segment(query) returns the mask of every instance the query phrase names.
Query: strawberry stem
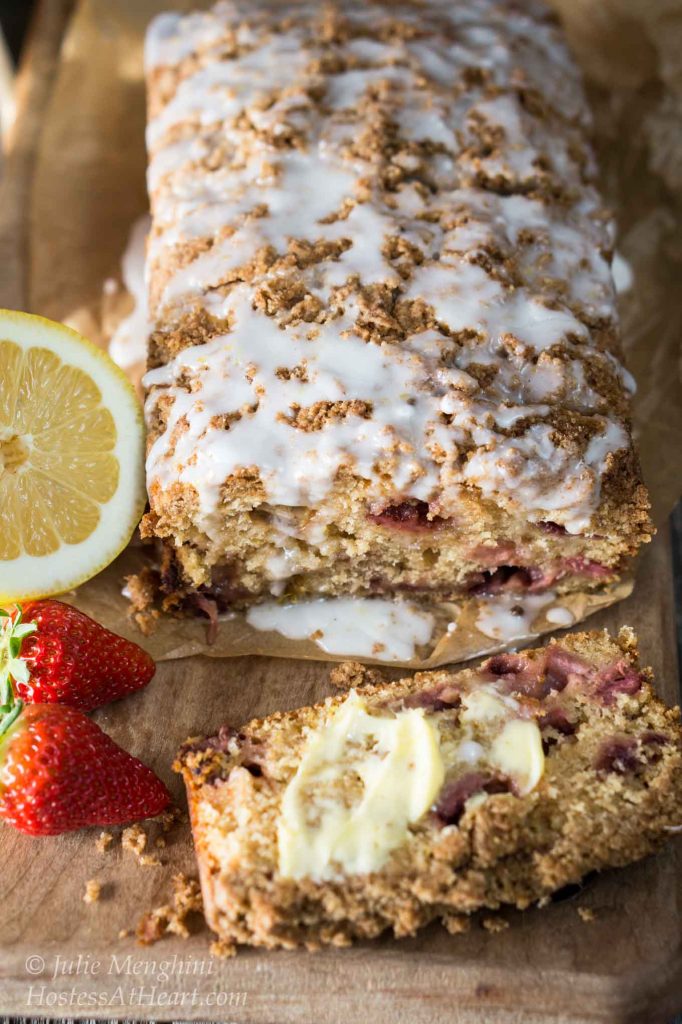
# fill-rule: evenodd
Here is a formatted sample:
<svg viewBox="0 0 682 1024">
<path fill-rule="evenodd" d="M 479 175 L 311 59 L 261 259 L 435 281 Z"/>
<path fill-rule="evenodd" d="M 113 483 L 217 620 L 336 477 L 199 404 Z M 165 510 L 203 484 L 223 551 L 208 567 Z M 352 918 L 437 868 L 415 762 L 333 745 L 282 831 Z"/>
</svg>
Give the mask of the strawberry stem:
<svg viewBox="0 0 682 1024">
<path fill-rule="evenodd" d="M 24 706 L 23 701 L 17 698 L 9 707 L 0 709 L 4 712 L 0 721 L 0 737 L 4 735 L 10 728 L 19 716 Z"/>
<path fill-rule="evenodd" d="M 37 627 L 34 623 L 22 623 L 22 606 L 17 605 L 14 615 L 0 608 L 0 706 L 12 705 L 15 697 L 13 682 L 28 683 L 30 676 L 28 667 L 21 657 L 21 650 L 23 639 L 27 636 L 36 631 Z"/>
</svg>

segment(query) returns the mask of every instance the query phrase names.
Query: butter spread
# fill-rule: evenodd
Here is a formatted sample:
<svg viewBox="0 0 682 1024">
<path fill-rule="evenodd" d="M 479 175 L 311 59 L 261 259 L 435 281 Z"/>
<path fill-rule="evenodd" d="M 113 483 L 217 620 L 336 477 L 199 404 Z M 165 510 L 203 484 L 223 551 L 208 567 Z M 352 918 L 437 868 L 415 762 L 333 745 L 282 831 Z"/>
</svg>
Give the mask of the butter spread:
<svg viewBox="0 0 682 1024">
<path fill-rule="evenodd" d="M 473 690 L 466 694 L 462 698 L 463 709 L 460 718 L 461 723 L 485 722 L 507 717 L 518 708 L 517 702 L 512 698 L 505 699 L 490 688 L 481 687 Z"/>
<path fill-rule="evenodd" d="M 525 795 L 534 789 L 542 776 L 544 769 L 544 755 L 539 728 L 535 720 L 516 719 L 506 723 L 497 737 L 493 741 L 489 757 L 490 763 L 499 769 L 502 773 L 515 781 L 519 795 Z"/>
<path fill-rule="evenodd" d="M 353 690 L 321 727 L 309 733 L 298 769 L 284 792 L 278 829 L 279 873 L 285 877 L 324 880 L 335 878 L 339 873 L 362 874 L 380 870 L 392 852 L 408 838 L 408 827 L 428 811 L 444 781 L 444 768 L 437 731 L 422 709 L 406 709 L 390 717 L 370 714 L 365 700 Z"/>
<path fill-rule="evenodd" d="M 544 756 L 540 731 L 535 720 L 518 718 L 520 710 L 519 703 L 512 697 L 499 693 L 491 686 L 480 686 L 462 696 L 462 709 L 459 720 L 466 733 L 455 753 L 457 760 L 469 765 L 486 763 L 513 781 L 519 795 L 525 795 L 535 788 L 544 771 Z M 485 736 L 478 734 L 481 730 L 485 730 Z"/>
<path fill-rule="evenodd" d="M 408 839 L 409 826 L 420 819 L 433 804 L 446 776 L 445 746 L 434 723 L 421 708 L 405 709 L 393 715 L 373 714 L 362 696 L 352 689 L 347 699 L 330 714 L 322 725 L 308 733 L 298 768 L 284 791 L 278 825 L 279 872 L 283 877 L 328 880 L 344 874 L 366 874 L 382 869 L 390 854 Z M 447 758 L 451 768 L 479 765 L 493 770 L 512 780 L 518 796 L 532 792 L 544 773 L 544 759 L 540 731 L 535 720 L 521 718 L 519 701 L 483 684 L 462 696 L 458 743 Z M 484 802 L 486 794 L 477 794 L 476 802 Z"/>
</svg>

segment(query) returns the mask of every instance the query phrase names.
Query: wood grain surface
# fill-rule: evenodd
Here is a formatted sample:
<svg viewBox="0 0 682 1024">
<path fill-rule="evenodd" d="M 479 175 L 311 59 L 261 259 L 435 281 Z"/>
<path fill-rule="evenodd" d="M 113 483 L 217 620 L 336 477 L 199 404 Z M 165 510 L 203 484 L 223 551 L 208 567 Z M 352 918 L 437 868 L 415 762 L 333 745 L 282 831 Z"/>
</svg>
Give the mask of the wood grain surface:
<svg viewBox="0 0 682 1024">
<path fill-rule="evenodd" d="M 167 901 L 174 870 L 194 871 L 189 834 L 185 825 L 171 835 L 164 866 L 143 868 L 117 845 L 105 854 L 95 850 L 96 831 L 40 841 L 3 829 L 0 835 L 4 881 L 0 1007 L 5 1013 L 32 1013 L 268 1022 L 337 1022 L 354 1020 L 429 1022 L 444 1019 L 463 1022 L 562 1021 L 665 1021 L 681 1003 L 680 946 L 682 931 L 679 842 L 639 865 L 600 876 L 576 896 L 543 909 L 503 914 L 511 927 L 491 935 L 476 922 L 468 934 L 454 938 L 435 925 L 413 940 L 397 942 L 387 939 L 346 950 L 314 954 L 244 952 L 226 962 L 209 957 L 209 934 L 202 929 L 188 940 L 166 939 L 147 949 L 117 938 L 120 930 L 133 926 L 142 911 Z M 96 714 L 98 721 L 111 735 L 148 761 L 168 782 L 179 802 L 183 799 L 178 779 L 168 769 L 172 753 L 187 735 L 213 729 L 224 719 L 234 722 L 316 700 L 330 692 L 326 664 L 252 658 L 225 661 L 197 658 L 162 664 L 148 690 Z M 601 614 L 594 625 L 616 628 L 624 622 L 634 625 L 666 699 L 675 700 L 677 671 L 673 644 L 669 549 L 661 537 L 643 558 L 637 592 L 626 602 Z M 81 899 L 90 877 L 103 882 L 102 900 L 88 906 Z M 579 906 L 594 911 L 595 919 L 586 923 L 577 915 Z"/>
<path fill-rule="evenodd" d="M 133 926 L 141 913 L 168 900 L 174 871 L 195 873 L 189 833 L 185 824 L 170 834 L 161 867 L 142 867 L 117 843 L 105 854 L 96 849 L 97 830 L 54 839 L 32 840 L 3 827 L 0 831 L 3 901 L 0 941 L 0 1012 L 19 1016 L 233 1021 L 269 1024 L 338 1024 L 354 1021 L 424 1024 L 441 1020 L 481 1024 L 528 1022 L 664 1022 L 682 1005 L 682 859 L 679 839 L 654 859 L 592 880 L 578 894 L 540 910 L 503 913 L 510 927 L 493 935 L 475 922 L 468 934 L 454 938 L 436 925 L 406 942 L 387 939 L 345 950 L 314 954 L 244 952 L 227 961 L 209 956 L 210 933 L 200 928 L 187 940 L 168 938 L 144 949 L 118 933 Z M 149 689 L 95 715 L 104 729 L 155 768 L 184 805 L 179 779 L 170 772 L 171 757 L 186 735 L 214 730 L 223 720 L 238 723 L 252 717 L 318 700 L 330 692 L 326 664 L 257 658 L 222 660 L 196 658 L 162 664 Z M 31 171 L 31 150 L 40 131 L 41 111 L 49 92 L 68 4 L 50 0 L 43 4 L 23 75 L 21 115 L 0 198 L 0 303 L 22 308 L 25 264 L 22 197 Z M 670 703 L 678 699 L 669 539 L 661 534 L 641 560 L 634 596 L 590 620 L 590 628 L 633 626 L 639 634 L 644 659 L 654 667 L 660 691 Z M 91 905 L 82 901 L 87 880 L 102 882 L 102 899 Z M 595 920 L 583 922 L 577 908 L 591 909 Z"/>
</svg>

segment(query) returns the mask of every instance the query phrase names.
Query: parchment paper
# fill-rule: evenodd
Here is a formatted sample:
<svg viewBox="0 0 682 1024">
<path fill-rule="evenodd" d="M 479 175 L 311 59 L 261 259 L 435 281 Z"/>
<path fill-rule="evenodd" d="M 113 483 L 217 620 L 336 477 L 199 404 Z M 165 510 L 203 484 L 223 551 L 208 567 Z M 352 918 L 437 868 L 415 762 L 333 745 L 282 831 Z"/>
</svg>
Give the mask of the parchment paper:
<svg viewBox="0 0 682 1024">
<path fill-rule="evenodd" d="M 619 250 L 635 272 L 633 288 L 622 297 L 622 323 L 628 363 L 640 386 L 635 407 L 635 428 L 656 522 L 663 523 L 679 494 L 682 462 L 682 408 L 679 377 L 679 340 L 682 335 L 682 208 L 682 5 L 674 0 L 555 0 L 554 5 L 564 19 L 571 44 L 587 75 L 605 193 L 617 212 L 620 228 Z M 39 146 L 32 191 L 29 248 L 29 309 L 68 323 L 104 347 L 113 325 L 130 311 L 130 299 L 122 289 L 113 296 L 102 291 L 106 279 L 120 279 L 120 261 L 131 224 L 146 210 L 144 130 L 145 120 L 142 43 L 147 21 L 161 10 L 206 7 L 208 3 L 170 0 L 80 0 L 65 40 L 63 57 Z M 238 615 L 221 622 L 217 643 L 207 646 L 204 622 L 163 618 L 152 635 L 143 638 L 128 617 L 128 604 L 121 592 L 125 576 L 138 570 L 143 554 L 134 544 L 110 568 L 67 598 L 117 631 L 141 641 L 158 660 L 203 653 L 215 656 L 258 654 L 320 659 L 331 658 L 312 642 L 287 640 L 279 635 L 255 631 Z M 503 647 L 475 630 L 476 601 L 456 605 L 433 606 L 437 624 L 432 643 L 409 665 L 424 667 L 462 660 Z M 557 602 L 570 609 L 576 622 L 632 592 L 631 579 L 604 593 L 571 595 Z M 532 627 L 535 635 L 557 628 L 540 615 Z M 458 628 L 447 632 L 447 625 L 456 619 Z"/>
</svg>

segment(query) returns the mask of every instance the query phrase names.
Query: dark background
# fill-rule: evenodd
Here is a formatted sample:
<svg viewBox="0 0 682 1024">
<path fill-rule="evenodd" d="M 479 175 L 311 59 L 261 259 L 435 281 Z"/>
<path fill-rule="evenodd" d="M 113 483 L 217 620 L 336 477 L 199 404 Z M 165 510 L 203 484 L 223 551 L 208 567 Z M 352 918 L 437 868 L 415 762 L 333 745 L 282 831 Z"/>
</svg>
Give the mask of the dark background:
<svg viewBox="0 0 682 1024">
<path fill-rule="evenodd" d="M 18 57 L 30 15 L 34 6 L 33 0 L 0 0 L 0 24 L 7 43 L 16 62 Z"/>
</svg>

